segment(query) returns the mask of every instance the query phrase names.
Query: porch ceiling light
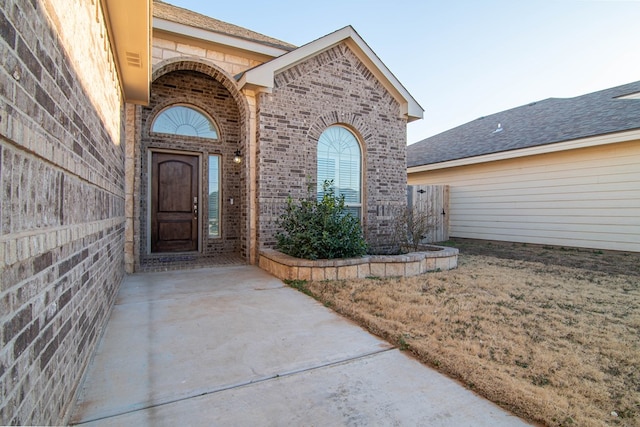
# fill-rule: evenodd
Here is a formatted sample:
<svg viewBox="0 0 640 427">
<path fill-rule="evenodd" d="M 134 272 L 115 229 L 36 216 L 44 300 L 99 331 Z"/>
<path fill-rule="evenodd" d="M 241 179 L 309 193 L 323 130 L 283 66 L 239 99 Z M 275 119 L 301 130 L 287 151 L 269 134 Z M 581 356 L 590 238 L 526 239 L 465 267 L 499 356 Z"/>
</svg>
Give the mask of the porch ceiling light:
<svg viewBox="0 0 640 427">
<path fill-rule="evenodd" d="M 240 150 L 236 150 L 235 153 L 233 161 L 237 164 L 243 163 L 242 162 L 242 154 Z"/>
</svg>

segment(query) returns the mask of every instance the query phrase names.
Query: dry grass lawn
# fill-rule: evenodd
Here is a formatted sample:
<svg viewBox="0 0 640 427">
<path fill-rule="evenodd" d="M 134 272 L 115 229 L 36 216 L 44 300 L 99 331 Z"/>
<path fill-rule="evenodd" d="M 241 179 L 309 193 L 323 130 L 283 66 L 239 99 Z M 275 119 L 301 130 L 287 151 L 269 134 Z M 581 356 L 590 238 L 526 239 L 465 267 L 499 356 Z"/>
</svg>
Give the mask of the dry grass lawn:
<svg viewBox="0 0 640 427">
<path fill-rule="evenodd" d="M 409 279 L 368 279 L 348 281 L 326 281 L 294 284 L 342 314 L 415 355 L 418 359 L 459 380 L 471 389 L 526 419 L 552 426 L 640 426 L 640 254 L 585 250 L 483 241 L 459 240 L 452 245 L 461 249 L 458 270 L 436 272 Z"/>
</svg>

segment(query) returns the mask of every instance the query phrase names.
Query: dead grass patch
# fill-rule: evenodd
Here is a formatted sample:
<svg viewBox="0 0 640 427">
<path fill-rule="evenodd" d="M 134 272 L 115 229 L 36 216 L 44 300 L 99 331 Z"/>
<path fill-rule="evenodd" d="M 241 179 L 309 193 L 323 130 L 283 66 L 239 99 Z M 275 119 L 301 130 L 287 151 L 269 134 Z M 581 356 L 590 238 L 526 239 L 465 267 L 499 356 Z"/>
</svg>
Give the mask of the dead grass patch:
<svg viewBox="0 0 640 427">
<path fill-rule="evenodd" d="M 462 252 L 457 270 L 432 273 L 407 279 L 376 279 L 312 282 L 299 286 L 321 301 L 375 333 L 411 352 L 422 361 L 459 380 L 475 391 L 526 419 L 554 426 L 599 426 L 603 425 L 640 426 L 640 279 L 635 273 L 623 274 L 561 265 L 481 255 L 466 255 Z M 633 254 L 631 264 L 640 264 L 640 255 Z"/>
</svg>

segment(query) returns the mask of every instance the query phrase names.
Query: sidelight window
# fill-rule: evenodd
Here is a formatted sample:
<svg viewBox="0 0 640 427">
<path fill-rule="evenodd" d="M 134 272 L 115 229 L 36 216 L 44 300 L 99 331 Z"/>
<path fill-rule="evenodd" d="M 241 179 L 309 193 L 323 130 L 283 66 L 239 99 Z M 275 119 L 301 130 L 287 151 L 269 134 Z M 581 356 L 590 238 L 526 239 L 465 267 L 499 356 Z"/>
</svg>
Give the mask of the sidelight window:
<svg viewBox="0 0 640 427">
<path fill-rule="evenodd" d="M 208 177 L 208 233 L 209 237 L 220 237 L 220 177 L 219 156 L 209 156 Z"/>
</svg>

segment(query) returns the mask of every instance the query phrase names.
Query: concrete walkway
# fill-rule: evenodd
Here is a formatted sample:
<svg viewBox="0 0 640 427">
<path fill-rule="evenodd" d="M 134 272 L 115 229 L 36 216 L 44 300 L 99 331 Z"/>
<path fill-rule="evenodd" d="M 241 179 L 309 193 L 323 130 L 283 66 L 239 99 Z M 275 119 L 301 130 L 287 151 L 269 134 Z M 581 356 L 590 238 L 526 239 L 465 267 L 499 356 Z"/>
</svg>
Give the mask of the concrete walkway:
<svg viewBox="0 0 640 427">
<path fill-rule="evenodd" d="M 139 274 L 127 277 L 121 289 L 106 330 L 84 380 L 71 423 L 106 426 L 180 425 L 227 426 L 381 426 L 396 425 L 449 426 L 526 426 L 523 421 L 467 390 L 455 382 L 426 367 L 305 295 L 287 287 L 278 280 L 253 265 Z"/>
</svg>

